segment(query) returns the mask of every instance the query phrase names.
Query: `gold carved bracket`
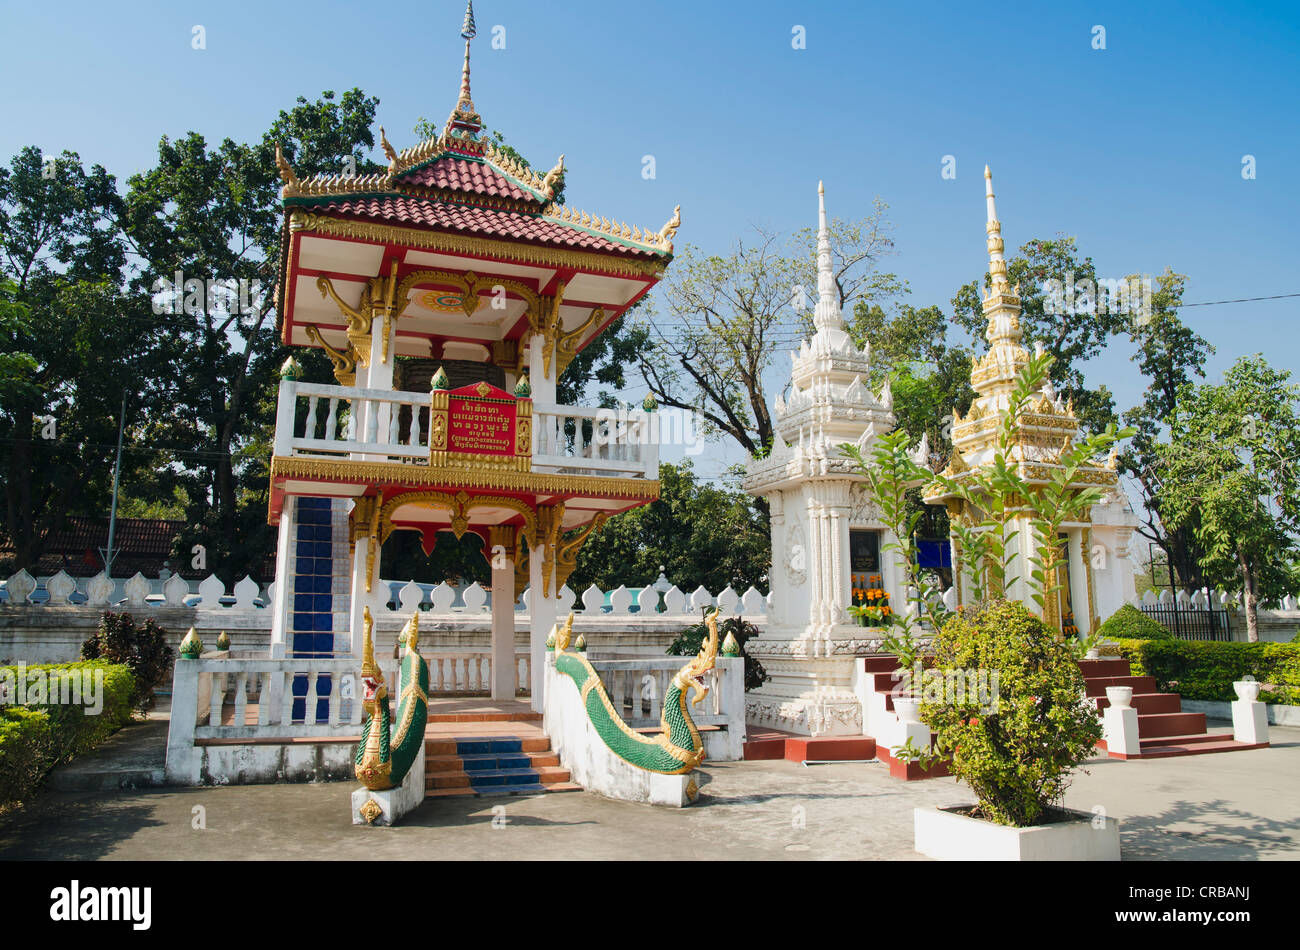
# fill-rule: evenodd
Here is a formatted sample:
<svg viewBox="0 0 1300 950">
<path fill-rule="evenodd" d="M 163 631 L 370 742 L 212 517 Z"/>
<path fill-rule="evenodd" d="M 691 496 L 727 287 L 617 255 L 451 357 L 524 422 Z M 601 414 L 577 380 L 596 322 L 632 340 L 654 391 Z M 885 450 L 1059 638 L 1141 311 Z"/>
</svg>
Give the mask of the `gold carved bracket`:
<svg viewBox="0 0 1300 950">
<path fill-rule="evenodd" d="M 316 326 L 308 324 L 305 328 L 305 332 L 309 340 L 321 347 L 333 364 L 333 370 L 336 380 L 343 386 L 354 386 L 356 379 L 356 367 L 358 359 L 358 353 L 350 339 L 345 351 L 338 350 L 328 344 Z"/>
<path fill-rule="evenodd" d="M 539 506 L 536 511 L 537 523 L 536 544 L 530 543 L 530 551 L 542 547 L 542 597 L 551 598 L 557 563 L 557 555 L 562 536 L 562 525 L 564 513 L 563 502 L 553 505 Z M 558 585 L 555 590 L 558 595 Z"/>
<path fill-rule="evenodd" d="M 565 370 L 577 353 L 583 337 L 592 329 L 599 326 L 604 320 L 607 314 L 603 307 L 597 307 L 579 327 L 572 331 L 560 333 L 556 345 L 558 356 L 557 376 Z"/>
<path fill-rule="evenodd" d="M 555 379 L 558 373 L 553 375 L 552 366 L 555 361 L 557 347 L 561 334 L 560 309 L 568 282 L 562 281 L 558 285 L 556 293 L 552 296 L 544 296 L 539 299 L 539 305 L 529 309 L 530 328 L 532 333 L 543 337 L 543 368 L 546 379 Z"/>
<path fill-rule="evenodd" d="M 371 301 L 371 288 L 369 284 L 363 291 L 359 306 L 354 308 L 344 302 L 334 288 L 330 278 L 322 276 L 317 279 L 317 286 L 323 298 L 332 299 L 342 315 L 347 318 L 348 323 L 346 333 L 352 350 L 356 355 L 356 362 L 365 367 L 369 366 L 371 338 L 371 328 L 373 317 Z"/>
<path fill-rule="evenodd" d="M 366 556 L 366 593 L 372 592 L 374 568 L 378 548 L 382 543 L 380 536 L 380 507 L 378 497 L 362 496 L 354 499 L 354 506 L 349 516 L 349 541 L 353 557 L 355 558 L 357 541 L 364 539 L 368 541 Z"/>
<path fill-rule="evenodd" d="M 582 546 L 591 535 L 601 529 L 608 519 L 608 514 L 602 512 L 597 514 L 589 524 L 564 540 L 560 545 L 557 553 L 556 586 L 557 591 L 564 586 L 575 568 L 577 557 Z"/>
</svg>

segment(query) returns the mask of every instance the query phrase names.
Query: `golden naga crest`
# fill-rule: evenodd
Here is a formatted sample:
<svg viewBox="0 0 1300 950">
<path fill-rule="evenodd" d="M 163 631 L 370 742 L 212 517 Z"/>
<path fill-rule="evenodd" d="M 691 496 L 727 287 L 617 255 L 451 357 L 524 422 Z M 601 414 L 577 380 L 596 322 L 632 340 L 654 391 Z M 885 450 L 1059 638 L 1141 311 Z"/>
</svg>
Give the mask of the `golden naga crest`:
<svg viewBox="0 0 1300 950">
<path fill-rule="evenodd" d="M 570 644 L 572 635 L 572 628 L 574 620 L 574 612 L 570 611 L 567 619 L 562 627 L 557 624 L 555 631 L 555 645 L 557 655 L 567 650 Z"/>
<path fill-rule="evenodd" d="M 363 690 L 362 701 L 368 709 L 378 700 L 386 697 L 387 692 L 382 672 L 375 660 L 373 637 L 373 620 L 368 606 L 363 609 L 363 636 L 361 677 Z"/>
<path fill-rule="evenodd" d="M 697 705 L 710 690 L 703 678 L 715 667 L 719 644 L 717 621 L 720 610 L 715 609 L 704 618 L 709 633 L 697 656 L 676 674 L 679 687 L 683 689 L 690 687 L 695 691 L 691 701 L 692 705 Z"/>
</svg>

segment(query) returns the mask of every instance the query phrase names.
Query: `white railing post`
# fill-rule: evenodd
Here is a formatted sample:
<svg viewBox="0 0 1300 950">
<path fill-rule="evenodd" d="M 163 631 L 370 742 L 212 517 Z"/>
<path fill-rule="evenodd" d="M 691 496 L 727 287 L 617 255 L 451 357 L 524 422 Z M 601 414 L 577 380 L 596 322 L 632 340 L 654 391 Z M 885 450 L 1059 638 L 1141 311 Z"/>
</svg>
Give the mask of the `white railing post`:
<svg viewBox="0 0 1300 950">
<path fill-rule="evenodd" d="M 274 443 L 274 455 L 285 457 L 293 455 L 292 446 L 293 441 L 298 383 L 294 380 L 284 379 L 280 384 L 278 397 L 276 429 Z"/>
<path fill-rule="evenodd" d="M 196 660 L 182 658 L 175 662 L 165 765 L 165 776 L 169 783 L 190 785 L 198 781 L 198 757 L 194 746 L 195 730 L 198 712 L 198 673 Z"/>
</svg>

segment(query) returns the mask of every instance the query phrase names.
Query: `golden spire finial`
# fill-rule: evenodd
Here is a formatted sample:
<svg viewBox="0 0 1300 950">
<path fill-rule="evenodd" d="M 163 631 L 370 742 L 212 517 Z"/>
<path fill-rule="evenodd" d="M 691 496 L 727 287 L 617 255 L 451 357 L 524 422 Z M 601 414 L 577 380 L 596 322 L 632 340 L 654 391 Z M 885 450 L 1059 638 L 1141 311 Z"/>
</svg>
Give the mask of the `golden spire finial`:
<svg viewBox="0 0 1300 950">
<path fill-rule="evenodd" d="M 988 235 L 987 246 L 989 257 L 989 272 L 992 286 L 991 295 L 1006 293 L 1009 288 L 1006 263 L 1004 257 L 1004 244 L 1001 235 L 1001 227 L 997 214 L 990 170 L 986 164 L 985 171 L 987 220 L 986 229 Z"/>
<path fill-rule="evenodd" d="M 472 0 L 468 0 L 461 36 L 465 39 L 465 52 L 458 108 L 463 108 L 467 107 L 467 111 L 473 111 L 473 107 L 470 92 L 470 41 L 476 34 L 476 30 L 472 6 Z"/>
</svg>

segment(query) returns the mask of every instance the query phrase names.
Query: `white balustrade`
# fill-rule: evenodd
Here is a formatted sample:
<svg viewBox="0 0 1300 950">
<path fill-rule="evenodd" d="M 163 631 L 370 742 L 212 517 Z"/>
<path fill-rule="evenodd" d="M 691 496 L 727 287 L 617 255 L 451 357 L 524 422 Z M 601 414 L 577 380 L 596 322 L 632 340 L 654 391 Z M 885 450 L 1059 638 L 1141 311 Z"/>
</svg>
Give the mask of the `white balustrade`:
<svg viewBox="0 0 1300 950">
<path fill-rule="evenodd" d="M 340 456 L 355 453 L 385 457 L 396 460 L 427 459 L 429 454 L 428 440 L 430 399 L 428 394 L 307 383 L 284 379 L 280 386 L 274 454 L 281 456 Z M 345 414 L 346 420 L 340 437 L 339 418 Z M 297 423 L 300 409 L 304 410 L 302 424 Z M 403 438 L 401 427 L 405 418 L 407 430 Z"/>
<path fill-rule="evenodd" d="M 555 470 L 567 473 L 612 474 L 653 479 L 658 477 L 659 451 L 658 421 L 654 413 L 535 404 L 533 408 L 533 470 Z"/>
<path fill-rule="evenodd" d="M 677 671 L 690 660 L 686 657 L 666 656 L 608 660 L 592 660 L 591 665 L 598 673 L 614 708 L 632 729 L 656 727 L 660 724 L 663 699 Z M 718 657 L 715 668 L 704 677 L 709 690 L 700 705 L 691 707 L 691 716 L 697 726 L 722 726 L 744 732 L 743 658 Z"/>
</svg>

